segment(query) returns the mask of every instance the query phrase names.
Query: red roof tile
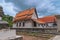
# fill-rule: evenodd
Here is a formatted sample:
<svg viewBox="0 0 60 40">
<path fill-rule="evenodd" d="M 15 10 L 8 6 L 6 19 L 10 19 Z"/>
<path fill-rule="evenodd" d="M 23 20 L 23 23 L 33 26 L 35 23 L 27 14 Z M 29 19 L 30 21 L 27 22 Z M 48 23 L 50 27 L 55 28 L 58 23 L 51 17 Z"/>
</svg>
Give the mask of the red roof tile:
<svg viewBox="0 0 60 40">
<path fill-rule="evenodd" d="M 56 17 L 54 16 L 46 16 L 46 17 L 35 19 L 37 20 L 33 20 L 39 23 L 43 23 L 52 22 L 56 21 Z"/>
<path fill-rule="evenodd" d="M 18 15 L 17 13 L 14 19 L 14 21 L 22 20 L 29 19 L 31 18 L 33 13 L 35 12 L 35 8 L 31 8 L 33 9 L 28 9 L 18 13 Z"/>
</svg>

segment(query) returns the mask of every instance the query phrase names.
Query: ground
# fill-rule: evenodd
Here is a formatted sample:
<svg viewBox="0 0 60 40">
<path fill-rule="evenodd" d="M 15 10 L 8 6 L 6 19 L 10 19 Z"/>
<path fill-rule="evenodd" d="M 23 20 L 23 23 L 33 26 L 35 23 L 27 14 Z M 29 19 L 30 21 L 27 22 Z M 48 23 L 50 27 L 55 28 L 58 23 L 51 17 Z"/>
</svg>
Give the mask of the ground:
<svg viewBox="0 0 60 40">
<path fill-rule="evenodd" d="M 25 33 L 18 33 L 19 36 L 20 34 L 23 38 L 23 40 L 47 40 L 51 38 L 51 37 L 55 35 L 46 34 L 34 33 L 27 33 L 23 32 Z"/>
<path fill-rule="evenodd" d="M 53 37 L 50 39 L 48 40 L 60 40 L 60 35 L 55 35 L 57 36 Z"/>
<path fill-rule="evenodd" d="M 33 36 L 25 35 L 20 35 L 23 36 L 23 40 L 46 40 L 46 38 L 37 37 Z"/>
</svg>

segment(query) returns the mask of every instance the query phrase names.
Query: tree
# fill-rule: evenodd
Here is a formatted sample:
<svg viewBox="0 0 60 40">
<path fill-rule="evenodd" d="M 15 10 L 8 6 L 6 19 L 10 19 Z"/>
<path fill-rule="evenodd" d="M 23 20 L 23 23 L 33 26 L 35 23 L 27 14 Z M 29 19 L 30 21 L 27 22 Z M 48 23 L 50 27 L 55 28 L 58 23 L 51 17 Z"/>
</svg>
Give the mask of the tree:
<svg viewBox="0 0 60 40">
<path fill-rule="evenodd" d="M 9 25 L 9 27 L 12 27 L 13 23 L 12 24 L 13 17 L 8 15 L 4 15 L 2 18 L 2 20 L 7 21 Z"/>
</svg>

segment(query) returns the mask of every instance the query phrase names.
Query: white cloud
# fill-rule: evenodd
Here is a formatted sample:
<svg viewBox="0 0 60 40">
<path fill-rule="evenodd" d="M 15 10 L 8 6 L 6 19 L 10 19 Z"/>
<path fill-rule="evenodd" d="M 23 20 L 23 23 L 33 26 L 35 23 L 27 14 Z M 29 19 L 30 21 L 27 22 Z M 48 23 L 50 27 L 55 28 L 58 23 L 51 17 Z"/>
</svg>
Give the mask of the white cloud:
<svg viewBox="0 0 60 40">
<path fill-rule="evenodd" d="M 53 14 L 51 13 L 56 14 L 56 13 L 60 14 L 60 9 L 54 5 L 53 1 L 58 1 L 56 0 L 24 0 L 24 2 L 21 1 L 22 3 L 16 5 L 22 5 L 22 4 L 27 5 L 23 7 L 27 7 L 33 6 L 31 7 L 36 7 L 37 10 L 40 16 L 40 14 L 44 15 L 44 11 L 46 14 L 47 16 L 49 13 Z M 5 13 L 6 14 L 10 14 L 8 15 L 16 16 L 14 15 L 18 12 L 16 10 L 20 11 L 19 10 L 21 11 L 20 8 L 23 8 L 21 7 L 18 9 L 15 5 L 17 4 L 14 5 L 12 2 L 10 2 L 6 3 L 5 0 L 0 0 L 0 5 L 2 6 Z M 46 9 L 47 10 L 46 13 L 44 10 Z M 57 3 L 56 5 L 58 5 Z M 39 13 L 40 11 L 41 13 Z M 18 1 L 17 0 L 17 2 L 18 2 Z M 42 11 L 43 12 L 41 12 L 41 11 Z"/>
<path fill-rule="evenodd" d="M 59 8 L 55 6 L 53 2 L 56 0 L 31 0 L 33 1 L 29 0 L 25 0 L 25 5 L 31 6 L 35 6 L 37 10 L 38 11 L 42 11 L 46 9 L 47 9 L 47 13 L 46 11 L 47 15 L 46 13 L 47 16 L 49 13 L 53 14 L 51 13 L 56 14 L 56 13 L 60 14 L 60 9 L 57 9 Z M 39 14 L 40 14 L 40 13 L 39 12 Z M 44 13 L 43 14 L 44 16 Z"/>
<path fill-rule="evenodd" d="M 40 18 L 46 17 L 42 15 L 43 16 L 37 16 Z"/>
<path fill-rule="evenodd" d="M 14 5 L 12 2 L 6 3 L 5 0 L 0 0 L 1 1 L 0 4 L 3 8 L 5 14 L 12 15 L 10 16 L 15 16 L 15 14 L 18 13 L 14 10 L 20 10 L 15 6 Z"/>
</svg>

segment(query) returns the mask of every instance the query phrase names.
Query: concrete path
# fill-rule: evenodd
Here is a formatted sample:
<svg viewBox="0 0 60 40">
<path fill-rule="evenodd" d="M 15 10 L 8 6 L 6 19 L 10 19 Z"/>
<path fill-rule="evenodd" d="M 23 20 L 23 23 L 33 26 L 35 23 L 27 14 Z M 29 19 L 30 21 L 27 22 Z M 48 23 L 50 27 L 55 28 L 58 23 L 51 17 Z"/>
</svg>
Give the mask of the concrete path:
<svg viewBox="0 0 60 40">
<path fill-rule="evenodd" d="M 48 40 L 60 40 L 60 35 L 56 35 L 56 36 Z"/>
</svg>

